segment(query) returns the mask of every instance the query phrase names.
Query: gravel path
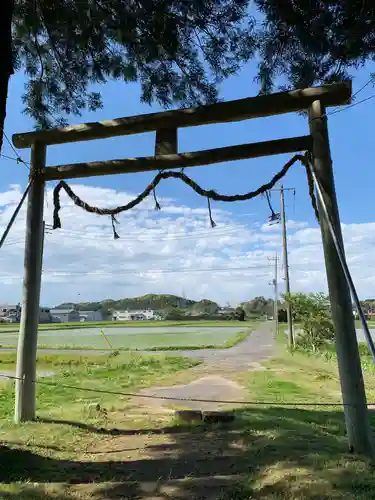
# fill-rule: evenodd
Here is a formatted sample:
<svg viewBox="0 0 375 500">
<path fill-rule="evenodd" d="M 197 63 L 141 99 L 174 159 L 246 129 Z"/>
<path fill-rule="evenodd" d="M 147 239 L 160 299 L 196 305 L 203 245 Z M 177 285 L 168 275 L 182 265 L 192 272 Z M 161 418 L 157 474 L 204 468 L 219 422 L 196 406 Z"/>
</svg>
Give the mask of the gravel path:
<svg viewBox="0 0 375 500">
<path fill-rule="evenodd" d="M 255 361 L 258 363 L 268 358 L 272 355 L 274 344 L 273 335 L 269 324 L 262 324 L 255 330 L 242 342 L 229 349 L 209 349 L 167 352 L 171 354 L 200 359 L 208 365 L 217 367 L 223 369 L 227 369 L 237 371 L 245 371 L 253 366 Z"/>
<path fill-rule="evenodd" d="M 156 399 L 137 397 L 132 402 L 135 408 L 144 407 L 151 409 L 170 407 L 195 410 L 216 410 L 224 406 L 216 402 L 179 401 L 178 398 L 229 401 L 237 402 L 228 406 L 238 406 L 239 402 L 246 398 L 247 390 L 231 378 L 236 374 L 260 368 L 260 363 L 272 356 L 274 348 L 274 341 L 272 332 L 269 324 L 264 324 L 251 333 L 246 340 L 229 349 L 211 349 L 195 351 L 178 351 L 178 355 L 186 356 L 200 359 L 204 364 L 194 368 L 196 379 L 187 384 L 164 387 L 152 387 L 143 390 L 138 394 L 148 396 L 156 396 Z M 157 399 L 157 397 L 177 398 L 170 400 Z"/>
</svg>

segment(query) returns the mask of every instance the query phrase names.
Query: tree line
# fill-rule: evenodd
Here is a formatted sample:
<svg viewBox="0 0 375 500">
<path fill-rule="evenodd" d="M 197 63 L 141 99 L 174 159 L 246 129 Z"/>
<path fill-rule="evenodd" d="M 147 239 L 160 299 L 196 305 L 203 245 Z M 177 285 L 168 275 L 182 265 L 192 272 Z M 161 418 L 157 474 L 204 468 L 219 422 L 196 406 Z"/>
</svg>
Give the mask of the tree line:
<svg viewBox="0 0 375 500">
<path fill-rule="evenodd" d="M 369 0 L 298 0 L 291 2 L 279 0 L 140 0 L 54 0 L 2 0 L 0 24 L 0 146 L 1 150 L 9 81 L 14 72 L 22 72 L 26 78 L 23 100 L 25 113 L 33 119 L 37 129 L 66 124 L 67 115 L 80 115 L 84 109 L 94 111 L 102 107 L 101 94 L 91 85 L 114 80 L 140 83 L 142 103 L 159 103 L 164 107 L 206 104 L 218 101 L 220 84 L 250 62 L 254 65 L 259 93 L 267 93 L 279 89 L 298 88 L 351 78 L 357 68 L 375 59 L 375 3 Z M 126 101 L 126 86 L 122 97 Z"/>
</svg>

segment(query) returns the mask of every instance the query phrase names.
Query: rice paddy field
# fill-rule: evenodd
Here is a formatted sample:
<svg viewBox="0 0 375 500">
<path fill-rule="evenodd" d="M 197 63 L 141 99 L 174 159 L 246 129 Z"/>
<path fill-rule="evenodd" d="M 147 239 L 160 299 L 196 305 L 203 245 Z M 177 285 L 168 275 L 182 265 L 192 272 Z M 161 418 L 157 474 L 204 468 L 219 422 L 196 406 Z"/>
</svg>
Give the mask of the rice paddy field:
<svg viewBox="0 0 375 500">
<path fill-rule="evenodd" d="M 245 338 L 255 324 L 248 322 L 233 326 L 229 322 L 223 326 L 202 326 L 198 323 L 188 326 L 162 325 L 159 321 L 159 326 L 133 326 L 103 327 L 99 326 L 69 329 L 54 329 L 49 330 L 45 328 L 39 330 L 38 341 L 39 347 L 58 349 L 62 348 L 103 349 L 111 348 L 129 350 L 160 350 L 193 348 L 197 349 L 211 347 L 228 347 Z M 16 347 L 18 336 L 18 331 L 5 328 L 0 331 L 0 347 Z"/>
</svg>

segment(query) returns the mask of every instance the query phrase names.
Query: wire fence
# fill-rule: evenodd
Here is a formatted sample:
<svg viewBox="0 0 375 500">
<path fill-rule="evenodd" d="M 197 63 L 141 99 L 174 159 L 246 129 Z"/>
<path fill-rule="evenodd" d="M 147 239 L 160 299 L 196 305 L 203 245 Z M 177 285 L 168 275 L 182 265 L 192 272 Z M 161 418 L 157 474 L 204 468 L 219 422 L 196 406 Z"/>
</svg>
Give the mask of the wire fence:
<svg viewBox="0 0 375 500">
<path fill-rule="evenodd" d="M 190 398 L 175 396 L 160 396 L 152 394 L 144 394 L 129 392 L 115 391 L 111 391 L 103 389 L 85 387 L 42 380 L 32 380 L 33 383 L 43 386 L 56 387 L 71 390 L 81 391 L 99 394 L 127 397 L 128 398 L 153 399 L 175 402 L 196 403 L 205 403 L 235 405 L 258 406 L 273 406 L 296 407 L 354 407 L 358 405 L 354 404 L 341 402 L 323 402 L 325 401 L 304 402 L 294 401 L 296 402 L 274 401 L 238 400 L 210 399 L 200 398 Z M 21 377 L 0 374 L 1 377 L 14 381 L 23 381 Z M 375 403 L 368 403 L 369 407 L 375 405 Z"/>
</svg>

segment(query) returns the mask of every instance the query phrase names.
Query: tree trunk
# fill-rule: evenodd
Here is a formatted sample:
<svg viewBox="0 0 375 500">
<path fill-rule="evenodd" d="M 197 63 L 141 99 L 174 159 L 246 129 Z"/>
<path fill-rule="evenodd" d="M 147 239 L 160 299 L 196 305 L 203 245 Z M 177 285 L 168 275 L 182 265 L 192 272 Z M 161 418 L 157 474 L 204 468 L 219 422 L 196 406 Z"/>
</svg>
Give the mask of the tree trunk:
<svg viewBox="0 0 375 500">
<path fill-rule="evenodd" d="M 12 20 L 14 5 L 14 0 L 2 0 L 2 6 L 0 18 L 0 152 L 2 151 L 4 123 L 5 121 L 9 79 L 13 72 L 12 40 Z"/>
</svg>

